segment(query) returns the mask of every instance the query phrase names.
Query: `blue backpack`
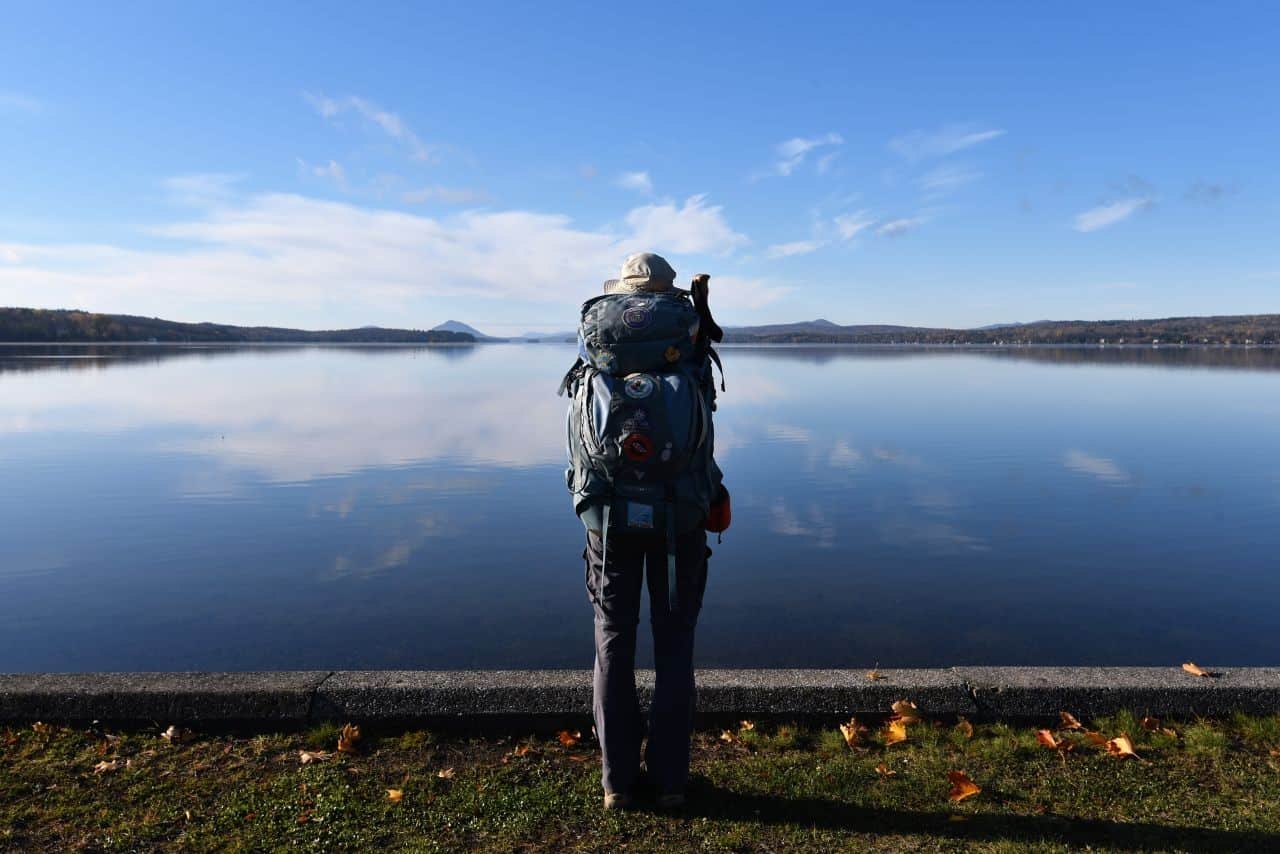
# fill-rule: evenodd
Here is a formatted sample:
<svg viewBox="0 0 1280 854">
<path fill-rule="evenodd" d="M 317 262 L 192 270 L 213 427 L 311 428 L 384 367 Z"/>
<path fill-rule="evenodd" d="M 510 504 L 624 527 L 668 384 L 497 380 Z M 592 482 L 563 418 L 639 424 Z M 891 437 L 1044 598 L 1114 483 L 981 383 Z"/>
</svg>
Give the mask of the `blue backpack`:
<svg viewBox="0 0 1280 854">
<path fill-rule="evenodd" d="M 718 340 L 719 329 L 706 311 L 683 292 L 605 294 L 583 304 L 578 341 L 578 359 L 565 377 L 559 392 L 570 395 L 566 426 L 569 463 L 565 477 L 575 511 L 588 529 L 599 533 L 606 543 L 610 532 L 653 532 L 666 534 L 669 576 L 674 576 L 675 536 L 702 526 L 721 488 L 722 474 L 713 457 L 715 392 L 712 363 L 720 364 L 704 327 L 711 327 Z M 675 579 L 669 577 L 669 595 L 675 608 Z"/>
</svg>

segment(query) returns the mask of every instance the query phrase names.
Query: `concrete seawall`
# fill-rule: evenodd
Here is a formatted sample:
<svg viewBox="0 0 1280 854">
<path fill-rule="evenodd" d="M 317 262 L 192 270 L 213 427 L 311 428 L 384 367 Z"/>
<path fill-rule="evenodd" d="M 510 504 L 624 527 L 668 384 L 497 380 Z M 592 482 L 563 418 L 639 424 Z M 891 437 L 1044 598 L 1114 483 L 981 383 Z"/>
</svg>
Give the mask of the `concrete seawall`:
<svg viewBox="0 0 1280 854">
<path fill-rule="evenodd" d="M 21 674 L 0 675 L 0 721 L 179 723 L 214 725 L 303 726 L 324 720 L 399 723 L 416 722 L 437 726 L 529 725 L 582 717 L 590 714 L 591 680 L 589 671 L 287 671 L 277 672 Z M 961 667 L 941 669 L 880 670 L 881 679 L 869 679 L 866 670 L 699 670 L 698 712 L 705 718 L 805 718 L 887 714 L 894 700 L 909 698 L 929 717 L 965 716 L 979 720 L 1050 718 L 1065 709 L 1082 718 L 1127 709 L 1137 713 L 1171 717 L 1220 716 L 1238 711 L 1255 714 L 1280 713 L 1280 668 L 1220 668 L 1214 678 L 1197 678 L 1175 668 L 1092 667 Z M 643 703 L 652 685 L 652 672 L 638 673 Z"/>
</svg>

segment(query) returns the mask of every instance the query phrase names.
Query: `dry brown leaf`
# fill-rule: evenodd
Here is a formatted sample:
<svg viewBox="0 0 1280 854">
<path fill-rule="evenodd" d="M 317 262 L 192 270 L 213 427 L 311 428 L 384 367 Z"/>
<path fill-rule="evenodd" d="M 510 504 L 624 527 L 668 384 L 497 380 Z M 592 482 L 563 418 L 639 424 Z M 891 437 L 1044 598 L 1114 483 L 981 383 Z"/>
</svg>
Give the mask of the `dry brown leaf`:
<svg viewBox="0 0 1280 854">
<path fill-rule="evenodd" d="M 580 763 L 587 761 L 592 757 L 584 753 L 579 753 L 577 754 L 572 754 L 567 757 L 570 761 Z"/>
<path fill-rule="evenodd" d="M 1160 719 L 1157 717 L 1149 716 L 1145 716 L 1140 720 L 1140 725 L 1145 731 L 1152 732 L 1156 731 L 1160 729 Z"/>
<path fill-rule="evenodd" d="M 960 717 L 959 722 L 955 725 L 955 729 L 967 739 L 972 739 L 974 735 L 974 727 L 966 718 Z"/>
<path fill-rule="evenodd" d="M 896 719 L 888 722 L 882 733 L 882 738 L 886 747 L 902 742 L 907 741 L 907 721 L 904 719 Z"/>
<path fill-rule="evenodd" d="M 581 733 L 577 731 L 570 732 L 566 730 L 558 733 L 558 739 L 561 744 L 566 747 L 571 747 L 577 744 L 581 738 Z"/>
<path fill-rule="evenodd" d="M 53 725 L 45 723 L 41 721 L 37 721 L 32 724 L 32 729 L 36 734 L 43 735 L 49 735 L 53 733 L 55 729 Z"/>
<path fill-rule="evenodd" d="M 332 752 L 316 751 L 305 751 L 299 751 L 299 758 L 300 764 L 305 765 L 323 761 L 330 759 L 332 756 Z"/>
<path fill-rule="evenodd" d="M 1083 725 L 1068 711 L 1060 711 L 1061 729 L 1075 731 L 1084 729 Z"/>
<path fill-rule="evenodd" d="M 1087 742 L 1094 746 L 1104 746 L 1108 743 L 1108 739 L 1100 733 L 1095 731 L 1089 731 L 1084 733 L 1084 737 Z"/>
<path fill-rule="evenodd" d="M 887 678 L 876 668 L 866 672 L 866 676 L 869 680 L 876 681 Z"/>
<path fill-rule="evenodd" d="M 740 729 L 743 731 L 755 731 L 755 722 L 747 720 L 740 721 Z"/>
<path fill-rule="evenodd" d="M 897 718 L 901 719 L 905 724 L 912 724 L 918 722 L 921 718 L 916 705 L 911 701 L 903 699 L 892 704 L 892 710 Z"/>
<path fill-rule="evenodd" d="M 92 768 L 95 775 L 116 771 L 125 766 L 119 759 L 107 761 L 101 761 Z"/>
<path fill-rule="evenodd" d="M 390 788 L 386 790 L 388 800 L 394 803 L 399 803 L 403 798 L 403 789 L 394 789 Z"/>
<path fill-rule="evenodd" d="M 191 730 L 170 725 L 165 731 L 161 733 L 161 738 L 171 743 L 184 743 L 191 740 L 195 734 Z"/>
<path fill-rule="evenodd" d="M 347 722 L 341 729 L 337 746 L 338 751 L 344 753 L 356 753 L 358 750 L 358 743 L 361 738 L 361 732 L 358 726 Z"/>
<path fill-rule="evenodd" d="M 887 777 L 896 775 L 897 771 L 890 769 L 883 761 L 875 767 L 875 771 L 882 777 Z"/>
<path fill-rule="evenodd" d="M 723 743 L 733 743 L 736 739 L 736 737 L 732 731 L 728 730 L 723 730 L 719 738 Z"/>
<path fill-rule="evenodd" d="M 953 771 L 948 773 L 947 778 L 951 785 L 951 789 L 949 793 L 949 799 L 954 802 L 959 802 L 976 795 L 983 790 L 971 780 L 964 771 Z"/>
<path fill-rule="evenodd" d="M 1193 662 L 1187 662 L 1182 664 L 1182 670 L 1194 676 L 1198 677 L 1211 678 L 1214 674 L 1201 668 Z"/>
<path fill-rule="evenodd" d="M 1168 727 L 1164 727 L 1159 730 L 1160 733 L 1168 737 L 1172 738 L 1177 739 L 1179 736 L 1176 730 L 1172 728 Z"/>
<path fill-rule="evenodd" d="M 1060 748 L 1064 743 L 1055 738 L 1054 734 L 1049 730 L 1044 729 L 1036 731 L 1036 739 L 1039 744 L 1047 748 L 1056 750 Z"/>
<path fill-rule="evenodd" d="M 861 735 L 867 732 L 867 727 L 860 723 L 856 717 L 851 717 L 850 721 L 846 724 L 841 724 L 839 729 L 847 744 L 852 749 L 858 748 Z"/>
<path fill-rule="evenodd" d="M 445 780 L 452 780 L 455 775 L 455 768 L 448 768 L 438 771 L 436 776 L 440 779 Z"/>
<path fill-rule="evenodd" d="M 1134 758 L 1139 758 L 1134 749 L 1131 741 L 1127 734 L 1121 734 L 1121 735 L 1111 739 L 1106 742 L 1106 747 L 1109 754 L 1121 758 L 1133 757 Z"/>
<path fill-rule="evenodd" d="M 517 745 L 511 753 L 516 757 L 522 757 L 531 752 L 532 748 L 530 744 L 525 744 L 521 745 Z"/>
</svg>

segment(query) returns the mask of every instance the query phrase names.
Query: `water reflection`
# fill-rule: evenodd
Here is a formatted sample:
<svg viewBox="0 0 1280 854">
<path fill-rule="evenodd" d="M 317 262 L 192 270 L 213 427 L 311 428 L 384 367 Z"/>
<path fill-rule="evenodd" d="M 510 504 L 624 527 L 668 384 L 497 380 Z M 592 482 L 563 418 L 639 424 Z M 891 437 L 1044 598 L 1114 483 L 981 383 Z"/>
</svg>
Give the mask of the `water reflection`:
<svg viewBox="0 0 1280 854">
<path fill-rule="evenodd" d="M 0 621 L 0 670 L 589 666 L 589 614 L 582 591 L 581 530 L 563 495 L 563 405 L 553 389 L 574 353 L 560 345 L 453 347 L 156 347 L 0 348 Z M 699 644 L 707 666 L 916 666 L 947 663 L 1166 663 L 1187 656 L 1241 664 L 1275 662 L 1280 646 L 1269 604 L 1280 591 L 1273 561 L 1280 539 L 1272 518 L 1280 502 L 1280 381 L 1272 351 L 801 348 L 727 347 L 728 388 L 717 421 L 717 450 L 735 497 L 735 526 L 717 550 Z"/>
</svg>

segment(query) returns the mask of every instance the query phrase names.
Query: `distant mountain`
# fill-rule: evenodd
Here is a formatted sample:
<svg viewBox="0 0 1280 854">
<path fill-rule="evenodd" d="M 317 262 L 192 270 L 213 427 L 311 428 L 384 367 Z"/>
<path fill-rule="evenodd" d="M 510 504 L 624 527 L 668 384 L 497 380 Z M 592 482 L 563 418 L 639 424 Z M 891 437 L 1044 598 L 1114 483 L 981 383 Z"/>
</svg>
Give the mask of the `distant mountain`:
<svg viewBox="0 0 1280 854">
<path fill-rule="evenodd" d="M 577 335 L 577 331 L 564 331 L 550 333 L 528 332 L 515 337 L 513 340 L 524 341 L 555 342 L 569 342 L 576 341 Z"/>
<path fill-rule="evenodd" d="M 314 331 L 274 327 L 247 327 L 208 323 L 187 323 L 128 315 L 104 314 L 70 310 L 54 310 L 15 308 L 0 308 L 0 342 L 125 342 L 196 343 L 474 343 L 476 339 L 469 334 L 451 331 L 390 329 L 367 325 L 358 329 Z"/>
<path fill-rule="evenodd" d="M 494 341 L 505 340 L 486 335 L 468 324 L 454 320 L 448 320 L 434 327 L 430 331 L 437 332 L 445 332 L 471 335 L 476 341 Z"/>
<path fill-rule="evenodd" d="M 731 343 L 855 343 L 878 344 L 1136 344 L 1257 344 L 1280 345 L 1280 314 L 1261 315 L 1190 317 L 1141 320 L 1069 321 L 1038 321 L 1030 323 L 999 324 L 975 329 L 932 328 L 888 325 L 837 325 L 824 320 L 725 329 L 725 341 Z"/>
</svg>

